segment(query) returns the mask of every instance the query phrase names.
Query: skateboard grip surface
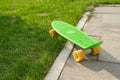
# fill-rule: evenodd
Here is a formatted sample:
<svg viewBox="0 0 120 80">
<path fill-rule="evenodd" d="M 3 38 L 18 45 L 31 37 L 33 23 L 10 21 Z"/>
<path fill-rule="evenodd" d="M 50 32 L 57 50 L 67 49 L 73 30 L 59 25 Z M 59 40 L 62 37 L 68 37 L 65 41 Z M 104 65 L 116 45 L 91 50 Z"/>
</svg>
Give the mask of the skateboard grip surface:
<svg viewBox="0 0 120 80">
<path fill-rule="evenodd" d="M 104 41 L 97 42 L 92 38 L 90 37 L 86 34 L 80 30 L 79 30 L 74 26 L 62 21 L 53 21 L 52 24 L 53 29 L 59 34 L 65 38 L 71 41 L 77 45 L 84 49 L 88 49 L 99 45 Z"/>
</svg>

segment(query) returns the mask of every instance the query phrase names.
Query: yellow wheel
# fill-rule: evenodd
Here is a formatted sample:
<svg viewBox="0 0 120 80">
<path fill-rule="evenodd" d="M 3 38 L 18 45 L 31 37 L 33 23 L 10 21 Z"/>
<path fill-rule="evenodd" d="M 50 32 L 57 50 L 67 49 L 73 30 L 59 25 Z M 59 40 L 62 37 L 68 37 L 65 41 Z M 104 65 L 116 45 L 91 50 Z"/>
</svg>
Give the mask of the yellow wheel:
<svg viewBox="0 0 120 80">
<path fill-rule="evenodd" d="M 57 34 L 55 30 L 53 29 L 49 30 L 49 33 L 51 37 L 53 37 Z"/>
<path fill-rule="evenodd" d="M 85 51 L 81 50 L 76 50 L 78 51 L 74 51 L 73 53 L 73 57 L 77 63 L 78 62 L 79 62 L 85 59 L 86 59 Z"/>
<path fill-rule="evenodd" d="M 91 53 L 92 55 L 96 55 L 100 54 L 101 50 L 101 47 L 99 46 L 92 48 L 91 49 L 92 52 Z"/>
</svg>

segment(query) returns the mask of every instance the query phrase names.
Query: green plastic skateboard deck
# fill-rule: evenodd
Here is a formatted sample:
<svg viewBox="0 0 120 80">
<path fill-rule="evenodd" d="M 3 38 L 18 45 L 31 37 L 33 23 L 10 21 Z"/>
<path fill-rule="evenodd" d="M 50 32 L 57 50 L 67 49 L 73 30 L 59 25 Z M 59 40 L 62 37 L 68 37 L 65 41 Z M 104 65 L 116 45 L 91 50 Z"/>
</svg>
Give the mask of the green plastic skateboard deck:
<svg viewBox="0 0 120 80">
<path fill-rule="evenodd" d="M 94 39 L 90 37 L 80 30 L 79 30 L 74 26 L 62 21 L 53 21 L 52 24 L 53 29 L 59 34 L 65 38 L 69 40 L 82 48 L 86 50 L 87 49 L 89 49 L 100 45 L 103 41 L 98 41 L 100 42 L 95 41 Z"/>
</svg>

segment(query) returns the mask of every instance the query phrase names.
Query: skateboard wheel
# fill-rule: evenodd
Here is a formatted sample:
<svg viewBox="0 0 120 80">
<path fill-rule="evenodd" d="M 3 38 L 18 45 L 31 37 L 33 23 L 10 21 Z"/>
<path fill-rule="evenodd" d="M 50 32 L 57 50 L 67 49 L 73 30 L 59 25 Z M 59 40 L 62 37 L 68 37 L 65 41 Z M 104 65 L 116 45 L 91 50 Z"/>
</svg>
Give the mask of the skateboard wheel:
<svg viewBox="0 0 120 80">
<path fill-rule="evenodd" d="M 51 37 L 54 37 L 56 35 L 56 31 L 54 29 L 50 29 L 52 30 L 49 30 L 49 33 Z"/>
<path fill-rule="evenodd" d="M 85 52 L 82 50 L 76 50 L 78 51 L 74 51 L 73 53 L 73 57 L 77 63 L 78 62 L 79 62 L 85 59 L 86 57 Z"/>
<path fill-rule="evenodd" d="M 99 46 L 92 48 L 91 49 L 92 52 L 91 53 L 92 55 L 96 55 L 100 54 L 101 50 L 101 47 Z"/>
</svg>

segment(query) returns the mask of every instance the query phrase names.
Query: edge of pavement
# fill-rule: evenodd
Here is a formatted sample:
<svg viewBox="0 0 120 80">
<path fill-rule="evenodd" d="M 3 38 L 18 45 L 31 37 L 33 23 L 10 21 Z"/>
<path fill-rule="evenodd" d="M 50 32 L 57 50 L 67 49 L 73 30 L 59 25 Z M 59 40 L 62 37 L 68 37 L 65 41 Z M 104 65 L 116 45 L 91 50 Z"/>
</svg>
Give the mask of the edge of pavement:
<svg viewBox="0 0 120 80">
<path fill-rule="evenodd" d="M 45 80 L 58 80 L 60 75 L 61 75 L 61 73 L 68 58 L 74 47 L 74 44 L 72 43 L 73 42 L 67 41 L 64 47 L 61 51 L 56 59 L 52 65 L 50 69 L 44 79 Z M 79 21 L 76 26 L 78 29 L 83 29 L 88 19 L 88 14 L 89 16 L 90 12 L 85 12 L 83 15 L 83 16 Z"/>
</svg>

